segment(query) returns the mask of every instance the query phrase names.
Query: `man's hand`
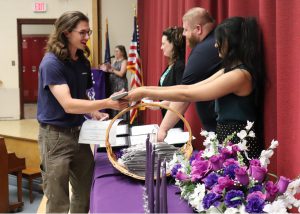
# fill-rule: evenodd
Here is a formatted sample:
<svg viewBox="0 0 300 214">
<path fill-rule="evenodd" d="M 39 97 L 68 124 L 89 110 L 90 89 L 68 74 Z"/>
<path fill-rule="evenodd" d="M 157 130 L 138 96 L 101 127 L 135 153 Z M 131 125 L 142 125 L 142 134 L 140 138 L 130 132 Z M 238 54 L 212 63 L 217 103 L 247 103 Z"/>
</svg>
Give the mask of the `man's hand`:
<svg viewBox="0 0 300 214">
<path fill-rule="evenodd" d="M 115 101 L 110 98 L 108 100 L 108 107 L 111 109 L 118 110 L 122 110 L 128 107 L 128 101 L 123 99 L 120 99 Z"/>
<path fill-rule="evenodd" d="M 93 120 L 98 120 L 103 121 L 108 119 L 109 118 L 109 114 L 97 111 L 93 111 L 95 112 L 91 112 L 90 115 Z"/>
</svg>

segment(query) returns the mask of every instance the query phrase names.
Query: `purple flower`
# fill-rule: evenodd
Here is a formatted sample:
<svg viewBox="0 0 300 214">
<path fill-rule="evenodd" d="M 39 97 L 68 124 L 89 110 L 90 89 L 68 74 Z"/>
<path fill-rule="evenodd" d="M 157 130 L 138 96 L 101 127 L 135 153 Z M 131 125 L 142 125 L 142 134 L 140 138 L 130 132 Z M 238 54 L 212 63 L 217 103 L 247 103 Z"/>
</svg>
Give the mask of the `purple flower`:
<svg viewBox="0 0 300 214">
<path fill-rule="evenodd" d="M 232 180 L 227 176 L 223 177 L 219 177 L 218 179 L 218 183 L 221 187 L 229 189 L 234 186 L 234 181 Z"/>
<path fill-rule="evenodd" d="M 254 159 L 250 160 L 250 166 L 259 166 L 260 168 L 261 164 L 260 161 L 257 159 Z"/>
<path fill-rule="evenodd" d="M 228 159 L 226 159 L 224 163 L 225 168 L 226 167 L 233 164 L 238 165 L 238 161 L 234 160 L 236 159 L 230 158 Z"/>
<path fill-rule="evenodd" d="M 210 173 L 204 180 L 205 186 L 207 189 L 211 189 L 216 183 L 217 185 L 218 180 L 218 176 L 219 177 L 216 173 Z"/>
<path fill-rule="evenodd" d="M 241 167 L 237 168 L 234 170 L 236 177 L 237 180 L 243 185 L 248 185 L 249 183 L 249 177 L 247 173 L 247 168 L 245 167 Z"/>
<path fill-rule="evenodd" d="M 263 167 L 252 165 L 250 166 L 251 172 L 251 176 L 256 180 L 259 182 L 262 182 L 264 179 L 267 172 L 267 169 Z"/>
<path fill-rule="evenodd" d="M 232 151 L 231 151 L 226 148 L 222 148 L 221 151 L 222 152 L 220 152 L 224 159 L 229 159 L 232 155 L 233 154 Z"/>
<path fill-rule="evenodd" d="M 198 153 L 194 154 L 190 160 L 190 162 L 191 164 L 193 160 L 204 160 L 202 157 L 202 156 L 204 152 L 203 150 L 200 150 Z"/>
<path fill-rule="evenodd" d="M 263 188 L 261 184 L 258 184 L 254 186 L 249 189 L 249 193 L 255 192 L 258 191 L 262 192 Z"/>
<path fill-rule="evenodd" d="M 225 201 L 225 205 L 228 207 L 232 207 L 237 208 L 240 204 L 241 206 L 243 199 L 244 201 L 244 193 L 242 191 L 238 190 L 230 190 L 230 191 L 226 193 L 224 200 Z"/>
<path fill-rule="evenodd" d="M 213 193 L 209 193 L 205 195 L 202 202 L 203 204 L 204 209 L 209 209 L 211 205 L 215 206 L 216 207 L 219 205 L 221 197 L 221 195 Z"/>
<path fill-rule="evenodd" d="M 240 149 L 238 145 L 234 144 L 233 146 L 232 144 L 232 151 L 236 154 L 239 150 L 240 152 Z"/>
<path fill-rule="evenodd" d="M 190 179 L 189 176 L 181 171 L 178 171 L 176 175 L 176 179 L 178 179 L 180 181 L 188 181 Z"/>
<path fill-rule="evenodd" d="M 211 162 L 212 168 L 215 172 L 216 171 L 222 168 L 223 164 L 224 161 L 223 156 L 219 155 L 214 155 L 208 160 Z"/>
<path fill-rule="evenodd" d="M 267 193 L 266 196 L 266 200 L 270 201 L 270 202 L 274 201 L 278 192 L 278 188 L 277 187 L 272 181 L 267 181 L 269 182 L 266 182 L 265 188 Z"/>
<path fill-rule="evenodd" d="M 280 176 L 279 180 L 277 184 L 278 190 L 279 193 L 283 194 L 286 190 L 288 186 L 291 181 L 291 180 L 283 176 Z"/>
<path fill-rule="evenodd" d="M 171 176 L 175 178 L 178 171 L 181 167 L 181 164 L 177 164 L 172 168 L 171 172 Z"/>
<path fill-rule="evenodd" d="M 209 161 L 205 160 L 197 160 L 195 159 L 192 164 L 192 169 L 191 173 L 192 177 L 192 181 L 194 182 L 202 178 L 205 174 L 209 172 L 210 168 L 210 166 Z"/>
<path fill-rule="evenodd" d="M 267 199 L 266 198 L 266 195 L 264 194 L 260 191 L 256 191 L 251 193 L 247 196 L 247 200 L 249 200 L 253 197 L 258 197 L 262 199 L 263 200 Z"/>
<path fill-rule="evenodd" d="M 218 185 L 214 185 L 212 189 L 212 192 L 218 194 L 222 194 L 223 191 L 225 187 L 222 185 L 216 184 Z"/>
<path fill-rule="evenodd" d="M 231 164 L 224 168 L 224 175 L 227 175 L 232 179 L 236 178 L 235 177 L 235 169 L 239 167 L 239 166 L 235 164 Z"/>
<path fill-rule="evenodd" d="M 263 210 L 265 203 L 264 199 L 263 199 L 256 195 L 257 196 L 254 196 L 249 199 L 247 199 L 247 203 L 245 208 L 248 213 L 262 213 L 263 211 Z"/>
</svg>

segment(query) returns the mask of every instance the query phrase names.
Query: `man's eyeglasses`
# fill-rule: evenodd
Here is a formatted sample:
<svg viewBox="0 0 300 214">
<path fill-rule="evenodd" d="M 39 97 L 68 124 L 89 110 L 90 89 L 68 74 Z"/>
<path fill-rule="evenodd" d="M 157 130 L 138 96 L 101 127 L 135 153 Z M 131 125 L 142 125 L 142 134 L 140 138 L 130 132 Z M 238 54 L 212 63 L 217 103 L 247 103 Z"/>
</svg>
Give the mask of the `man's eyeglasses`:
<svg viewBox="0 0 300 214">
<path fill-rule="evenodd" d="M 79 31 L 73 30 L 74 32 L 78 32 L 83 39 L 86 35 L 90 36 L 92 34 L 92 30 L 86 31 Z"/>
</svg>

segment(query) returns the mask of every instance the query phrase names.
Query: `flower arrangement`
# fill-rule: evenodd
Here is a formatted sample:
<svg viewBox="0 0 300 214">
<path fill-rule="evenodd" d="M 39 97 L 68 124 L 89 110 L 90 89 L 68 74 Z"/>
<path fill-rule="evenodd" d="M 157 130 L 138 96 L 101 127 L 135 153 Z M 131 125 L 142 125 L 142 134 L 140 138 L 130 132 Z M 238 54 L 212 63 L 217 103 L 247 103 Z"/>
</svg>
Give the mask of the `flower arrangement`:
<svg viewBox="0 0 300 214">
<path fill-rule="evenodd" d="M 247 154 L 246 137 L 255 137 L 255 133 L 251 129 L 253 123 L 247 121 L 246 129 L 227 137 L 222 143 L 218 143 L 217 136 L 212 132 L 202 131 L 200 134 L 206 138 L 204 142 L 205 149 L 194 154 L 190 160 L 184 159 L 184 156 L 179 153 L 174 154 L 173 160 L 168 163 L 168 168 L 171 169 L 171 175 L 175 178 L 176 184 L 181 189 L 181 197 L 186 200 L 197 212 L 244 213 L 287 213 L 288 208 L 297 207 L 300 213 L 300 201 L 295 198 L 295 194 L 300 192 L 300 178 L 292 180 L 282 176 L 278 177 L 268 172 L 267 167 L 274 152 L 273 150 L 278 146 L 278 141 L 273 140 L 269 148 L 261 153 L 260 158 L 249 160 Z M 236 134 L 241 141 L 237 144 L 232 144 L 230 141 Z"/>
</svg>

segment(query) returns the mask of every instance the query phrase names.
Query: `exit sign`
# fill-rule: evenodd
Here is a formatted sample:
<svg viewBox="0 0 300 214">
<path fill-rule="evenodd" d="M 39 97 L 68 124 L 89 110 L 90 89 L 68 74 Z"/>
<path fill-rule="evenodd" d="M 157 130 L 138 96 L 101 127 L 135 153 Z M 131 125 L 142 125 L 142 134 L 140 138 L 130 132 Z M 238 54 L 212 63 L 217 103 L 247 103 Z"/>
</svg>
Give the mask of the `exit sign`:
<svg viewBox="0 0 300 214">
<path fill-rule="evenodd" d="M 36 12 L 46 12 L 47 9 L 46 4 L 45 2 L 34 2 L 33 7 L 33 11 Z"/>
</svg>

